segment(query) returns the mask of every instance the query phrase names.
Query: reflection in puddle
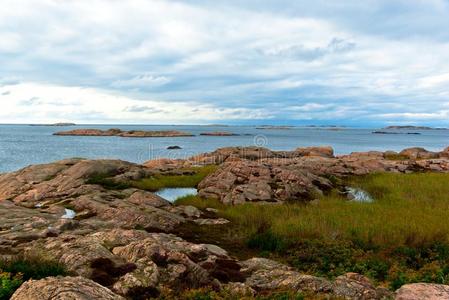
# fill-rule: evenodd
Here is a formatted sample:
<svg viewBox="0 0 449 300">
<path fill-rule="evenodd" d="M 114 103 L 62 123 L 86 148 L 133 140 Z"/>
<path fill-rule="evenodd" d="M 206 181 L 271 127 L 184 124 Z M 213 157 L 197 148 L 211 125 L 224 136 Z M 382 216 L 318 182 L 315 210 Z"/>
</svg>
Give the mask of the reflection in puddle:
<svg viewBox="0 0 449 300">
<path fill-rule="evenodd" d="M 72 219 L 76 216 L 76 212 L 70 209 L 65 209 L 65 214 L 60 218 L 65 219 Z"/>
<path fill-rule="evenodd" d="M 166 189 L 162 189 L 155 193 L 156 194 L 161 197 L 171 202 L 175 201 L 178 198 L 189 195 L 196 195 L 197 193 L 197 189 L 195 188 L 164 188 Z"/>
<path fill-rule="evenodd" d="M 348 199 L 354 201 L 361 202 L 370 203 L 374 201 L 370 194 L 363 190 L 358 188 L 348 187 L 346 187 L 346 191 Z"/>
</svg>

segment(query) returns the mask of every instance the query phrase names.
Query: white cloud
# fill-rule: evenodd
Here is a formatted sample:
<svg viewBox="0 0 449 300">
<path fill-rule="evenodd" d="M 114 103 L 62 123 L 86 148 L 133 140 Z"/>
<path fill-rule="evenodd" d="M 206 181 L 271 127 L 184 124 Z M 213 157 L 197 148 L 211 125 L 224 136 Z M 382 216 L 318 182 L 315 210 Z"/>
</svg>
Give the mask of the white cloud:
<svg viewBox="0 0 449 300">
<path fill-rule="evenodd" d="M 242 108 L 226 108 L 200 103 L 191 103 L 136 99 L 95 89 L 75 87 L 57 86 L 34 83 L 22 83 L 17 85 L 3 86 L 10 93 L 3 93 L 0 99 L 2 106 L 0 113 L 0 119 L 5 123 L 44 123 L 66 121 L 81 123 L 93 123 L 97 122 L 114 123 L 162 124 L 167 123 L 206 123 L 213 120 L 248 119 L 257 119 L 270 118 L 270 114 L 266 111 L 257 109 L 253 110 Z"/>
<path fill-rule="evenodd" d="M 287 1 L 283 0 L 249 1 L 201 1 L 139 0 L 123 1 L 89 0 L 66 1 L 54 0 L 3 0 L 0 14 L 0 87 L 19 82 L 33 90 L 19 101 L 28 101 L 35 96 L 34 106 L 41 118 L 58 118 L 65 112 L 58 110 L 58 105 L 67 108 L 69 103 L 81 107 L 85 119 L 112 120 L 132 120 L 131 114 L 142 119 L 173 120 L 243 118 L 339 118 L 346 120 L 364 115 L 383 120 L 412 112 L 417 119 L 427 120 L 427 114 L 437 114 L 449 99 L 449 61 L 446 56 L 449 51 L 449 16 L 447 1 L 439 0 L 426 1 L 418 0 L 403 1 L 371 0 L 360 2 L 348 1 Z M 15 101 L 4 114 L 12 116 L 23 108 Z M 205 115 L 191 114 L 190 102 L 203 109 Z M 105 109 L 104 95 L 119 106 Z M 22 92 L 11 88 L 10 94 L 0 96 L 1 101 Z M 157 99 L 158 108 L 151 105 L 140 99 Z M 42 87 L 51 88 L 51 97 L 42 91 Z M 81 92 L 81 87 L 88 87 L 89 97 Z M 416 112 L 406 111 L 412 105 Z M 358 111 L 349 109 L 352 104 Z"/>
<path fill-rule="evenodd" d="M 112 87 L 121 88 L 139 88 L 156 86 L 160 86 L 170 82 L 170 79 L 166 77 L 162 76 L 157 76 L 146 74 L 142 74 L 144 75 L 138 75 L 129 79 L 123 79 L 115 81 L 111 84 Z"/>
</svg>

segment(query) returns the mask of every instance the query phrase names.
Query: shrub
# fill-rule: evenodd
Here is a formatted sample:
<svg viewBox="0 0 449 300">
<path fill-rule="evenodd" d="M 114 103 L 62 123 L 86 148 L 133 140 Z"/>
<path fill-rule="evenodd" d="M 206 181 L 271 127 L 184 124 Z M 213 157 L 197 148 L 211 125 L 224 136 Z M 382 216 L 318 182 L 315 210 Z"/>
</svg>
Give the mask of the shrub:
<svg viewBox="0 0 449 300">
<path fill-rule="evenodd" d="M 17 288 L 19 288 L 23 281 L 21 274 L 16 274 L 14 275 L 8 272 L 3 272 L 0 268 L 0 300 L 5 300 L 10 298 Z"/>
<path fill-rule="evenodd" d="M 207 165 L 209 166 L 198 167 L 194 167 L 185 170 L 194 173 L 190 175 L 167 175 L 159 174 L 152 177 L 143 179 L 138 181 L 131 182 L 131 185 L 137 188 L 152 191 L 157 191 L 163 188 L 170 188 L 195 187 L 208 175 L 216 170 L 217 166 L 213 165 Z"/>
</svg>

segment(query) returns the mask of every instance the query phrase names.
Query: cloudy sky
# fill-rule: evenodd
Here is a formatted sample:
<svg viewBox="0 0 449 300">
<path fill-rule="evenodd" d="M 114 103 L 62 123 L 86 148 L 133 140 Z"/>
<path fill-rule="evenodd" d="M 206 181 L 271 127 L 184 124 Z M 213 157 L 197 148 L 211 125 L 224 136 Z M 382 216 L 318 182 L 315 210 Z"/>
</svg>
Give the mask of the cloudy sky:
<svg viewBox="0 0 449 300">
<path fill-rule="evenodd" d="M 181 1 L 131 0 L 0 0 L 0 123 L 32 123 L 70 121 L 81 123 L 193 124 L 198 123 L 271 124 L 340 124 L 362 126 L 385 124 L 423 124 L 449 126 L 449 0 L 443 0 L 295 0 L 187 0 Z"/>
</svg>

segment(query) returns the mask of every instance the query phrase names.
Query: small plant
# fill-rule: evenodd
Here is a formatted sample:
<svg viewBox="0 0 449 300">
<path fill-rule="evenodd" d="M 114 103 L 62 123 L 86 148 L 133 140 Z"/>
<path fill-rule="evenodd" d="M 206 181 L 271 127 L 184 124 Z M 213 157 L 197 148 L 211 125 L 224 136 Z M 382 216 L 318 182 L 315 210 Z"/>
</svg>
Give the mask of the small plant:
<svg viewBox="0 0 449 300">
<path fill-rule="evenodd" d="M 21 274 L 12 274 L 8 272 L 3 272 L 0 268 L 0 300 L 5 300 L 10 298 L 13 294 L 20 286 L 23 282 L 23 279 Z"/>
<path fill-rule="evenodd" d="M 67 274 L 64 268 L 59 263 L 36 257 L 30 258 L 17 258 L 10 260 L 0 260 L 0 300 L 9 299 L 16 289 L 19 288 L 22 283 L 30 279 L 40 279 L 51 276 L 65 275 Z"/>
</svg>

